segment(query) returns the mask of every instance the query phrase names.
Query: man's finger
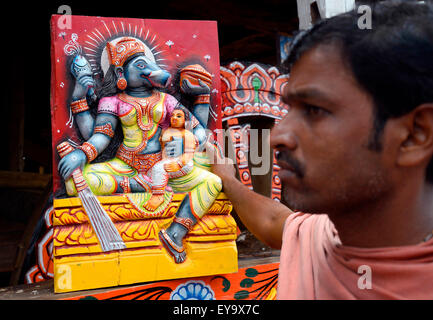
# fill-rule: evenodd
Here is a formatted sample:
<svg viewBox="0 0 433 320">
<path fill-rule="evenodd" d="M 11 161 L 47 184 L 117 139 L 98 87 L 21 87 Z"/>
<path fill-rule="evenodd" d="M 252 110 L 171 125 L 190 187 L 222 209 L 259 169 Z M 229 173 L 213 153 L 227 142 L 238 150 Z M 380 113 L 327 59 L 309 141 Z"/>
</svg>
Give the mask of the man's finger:
<svg viewBox="0 0 433 320">
<path fill-rule="evenodd" d="M 222 158 L 220 155 L 218 150 L 208 141 L 206 141 L 204 145 L 205 145 L 206 152 L 209 156 L 209 157 L 213 164 L 217 163 L 221 163 L 222 159 Z"/>
</svg>

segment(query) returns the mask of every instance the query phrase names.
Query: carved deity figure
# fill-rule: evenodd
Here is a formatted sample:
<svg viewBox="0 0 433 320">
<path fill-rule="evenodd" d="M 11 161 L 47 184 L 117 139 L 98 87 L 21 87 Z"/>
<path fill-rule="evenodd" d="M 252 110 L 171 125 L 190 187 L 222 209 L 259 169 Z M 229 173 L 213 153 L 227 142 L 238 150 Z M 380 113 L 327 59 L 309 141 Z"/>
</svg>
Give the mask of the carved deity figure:
<svg viewBox="0 0 433 320">
<path fill-rule="evenodd" d="M 201 79 L 183 78 L 180 86 L 181 94 L 193 97 L 195 102 L 191 112 L 180 104 L 177 99 L 163 90 L 171 79 L 170 73 L 158 66 L 149 54 L 149 50 L 140 40 L 130 37 L 121 37 L 106 43 L 106 50 L 110 65 L 100 87 L 96 88 L 95 82 L 85 57 L 77 56 L 73 61 L 71 69 L 76 80 L 70 106 L 79 130 L 85 141 L 82 145 L 61 159 L 58 166 L 60 174 L 65 179 L 66 193 L 71 196 L 78 194 L 70 176 L 75 169 L 81 168 L 85 180 L 95 195 L 109 195 L 123 193 L 147 192 L 152 194 L 146 205 L 147 210 L 154 210 L 163 203 L 163 195 L 166 189 L 186 193 L 171 225 L 165 230 L 161 230 L 159 235 L 162 242 L 176 263 L 182 263 L 186 257 L 183 242 L 184 237 L 207 211 L 221 190 L 221 180 L 216 175 L 193 165 L 193 155 L 196 148 L 203 148 L 207 138 L 205 131 L 210 103 L 210 85 Z M 104 162 L 91 163 L 97 156 L 104 152 L 112 139 L 119 124 L 123 133 L 123 140 L 114 158 Z M 89 99 L 99 99 L 96 118 L 92 116 L 88 104 Z M 207 71 L 201 68 L 201 74 L 211 78 Z M 185 129 L 185 117 L 188 121 L 190 131 Z"/>
<path fill-rule="evenodd" d="M 164 192 L 169 178 L 180 178 L 190 173 L 193 168 L 193 158 L 195 149 L 198 147 L 198 141 L 194 134 L 185 128 L 185 120 L 187 111 L 180 107 L 176 107 L 170 119 L 170 127 L 162 131 L 160 138 L 163 159 L 155 164 L 152 169 L 150 177 L 153 183 L 152 194 L 144 207 L 151 212 L 164 202 Z M 166 149 L 166 145 L 175 139 L 181 139 L 183 143 L 184 149 L 183 154 L 178 157 L 170 157 Z"/>
</svg>

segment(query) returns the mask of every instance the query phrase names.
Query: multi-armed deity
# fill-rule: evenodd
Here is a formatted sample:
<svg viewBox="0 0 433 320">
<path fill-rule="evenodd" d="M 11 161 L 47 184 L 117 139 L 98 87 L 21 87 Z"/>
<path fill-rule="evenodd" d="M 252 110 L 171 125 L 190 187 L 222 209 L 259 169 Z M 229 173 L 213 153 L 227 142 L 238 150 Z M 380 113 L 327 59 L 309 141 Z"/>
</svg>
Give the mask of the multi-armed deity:
<svg viewBox="0 0 433 320">
<path fill-rule="evenodd" d="M 149 26 L 143 30 L 143 21 L 150 25 L 152 20 L 132 19 L 133 24 L 128 20 L 98 18 L 99 26 L 92 31 L 81 29 L 82 44 L 77 37 L 65 44 L 63 52 L 70 54 L 65 65 L 69 90 L 64 96 L 58 94 L 53 106 L 53 132 L 61 126 L 56 121 L 55 113 L 61 108 L 71 108 L 70 131 L 76 129 L 75 140 L 57 130 L 53 141 L 61 157 L 58 163 L 58 173 L 63 179 L 67 197 L 55 201 L 54 225 L 60 226 L 54 231 L 58 277 L 70 269 L 81 282 L 65 288 L 68 283 L 57 283 L 57 292 L 143 281 L 236 271 L 235 223 L 229 214 L 231 206 L 221 193 L 221 179 L 209 171 L 204 149 L 211 146 L 208 127 L 218 128 L 218 119 L 209 119 L 216 109 L 211 103 L 211 94 L 219 91 L 212 85 L 219 82 L 194 51 L 182 60 L 178 59 L 165 68 L 155 57 L 154 48 L 149 47 Z M 116 278 L 83 285 L 87 278 L 78 273 L 105 273 L 118 272 Z M 204 271 L 220 253 L 224 265 Z M 201 25 L 196 21 L 189 41 L 196 41 Z M 61 35 L 56 25 L 58 17 L 53 17 L 53 36 Z M 82 28 L 90 17 L 78 17 L 77 22 Z M 117 262 L 116 270 L 110 270 L 111 261 Z M 100 267 L 82 268 L 87 262 Z M 58 64 L 59 51 L 54 50 L 54 58 Z M 166 40 L 165 45 L 171 49 L 172 40 Z M 128 278 L 123 275 L 129 272 L 137 276 Z M 172 33 L 179 33 L 182 28 L 173 28 Z M 155 24 L 161 28 L 163 22 L 156 20 Z M 214 74 L 218 69 L 218 61 L 215 62 Z M 58 38 L 53 47 L 60 47 Z M 69 35 L 63 31 L 63 40 Z M 108 31 L 104 35 L 99 29 Z M 220 244 L 227 241 L 225 248 Z"/>
</svg>

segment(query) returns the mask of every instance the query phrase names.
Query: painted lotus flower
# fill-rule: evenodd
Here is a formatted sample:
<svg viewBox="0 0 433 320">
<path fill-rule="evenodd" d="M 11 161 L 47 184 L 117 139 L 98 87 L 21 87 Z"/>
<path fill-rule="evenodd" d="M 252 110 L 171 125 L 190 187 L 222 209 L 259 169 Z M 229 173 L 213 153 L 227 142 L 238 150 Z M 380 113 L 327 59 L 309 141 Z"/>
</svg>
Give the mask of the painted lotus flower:
<svg viewBox="0 0 433 320">
<path fill-rule="evenodd" d="M 180 285 L 172 292 L 170 296 L 170 300 L 215 300 L 215 295 L 213 291 L 210 286 L 206 285 L 203 281 L 189 281 Z"/>
</svg>

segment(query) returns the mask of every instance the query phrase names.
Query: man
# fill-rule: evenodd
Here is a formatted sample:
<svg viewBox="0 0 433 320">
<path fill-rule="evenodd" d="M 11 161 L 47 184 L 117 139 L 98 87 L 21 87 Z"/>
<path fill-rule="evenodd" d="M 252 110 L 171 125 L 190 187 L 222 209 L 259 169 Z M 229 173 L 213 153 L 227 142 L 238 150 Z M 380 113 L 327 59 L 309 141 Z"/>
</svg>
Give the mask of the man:
<svg viewBox="0 0 433 320">
<path fill-rule="evenodd" d="M 372 6 L 372 30 L 360 30 L 357 25 L 358 15 L 356 10 L 321 22 L 295 39 L 289 60 L 291 76 L 283 94 L 284 101 L 290 105 L 290 112 L 272 129 L 271 146 L 276 150 L 282 184 L 282 197 L 290 209 L 283 205 L 249 190 L 236 180 L 233 167 L 226 164 L 215 164 L 212 171 L 222 178 L 224 190 L 245 226 L 261 240 L 274 248 L 281 248 L 280 266 L 277 299 L 433 299 L 433 293 L 433 167 L 432 163 L 433 147 L 433 5 L 427 3 L 386 1 Z"/>
</svg>

